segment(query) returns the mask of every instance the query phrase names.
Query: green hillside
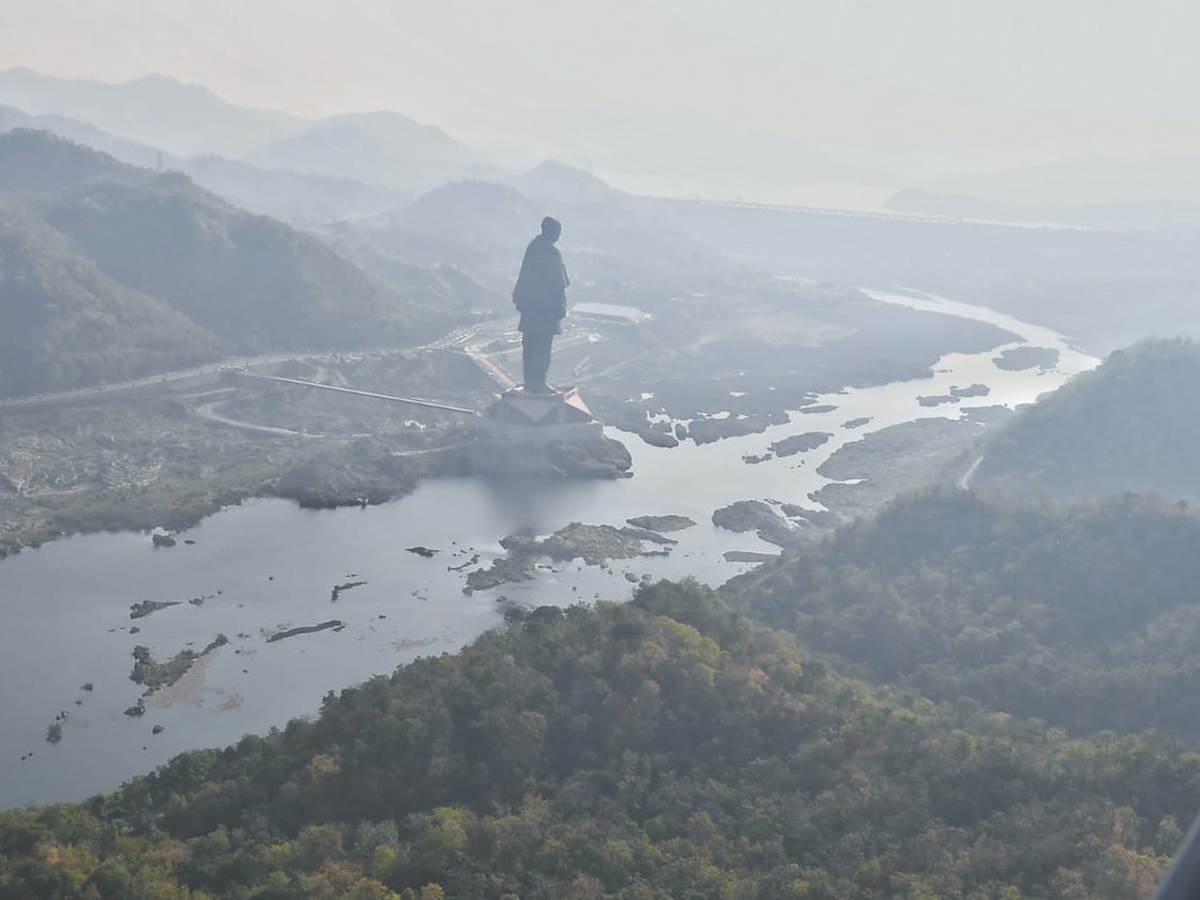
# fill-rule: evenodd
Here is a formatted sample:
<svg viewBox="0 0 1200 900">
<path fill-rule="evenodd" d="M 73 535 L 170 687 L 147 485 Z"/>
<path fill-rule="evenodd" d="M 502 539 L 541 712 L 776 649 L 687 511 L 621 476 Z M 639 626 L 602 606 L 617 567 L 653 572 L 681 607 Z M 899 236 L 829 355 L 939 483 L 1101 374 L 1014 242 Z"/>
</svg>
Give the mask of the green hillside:
<svg viewBox="0 0 1200 900">
<path fill-rule="evenodd" d="M 1079 733 L 1153 728 L 1194 738 L 1200 733 L 1200 594 L 1200 520 L 1181 506 L 1130 495 L 1070 507 L 1001 505 L 972 494 L 947 491 L 898 500 L 876 518 L 839 531 L 827 541 L 731 582 L 725 589 L 735 602 L 773 625 L 795 632 L 805 646 L 848 662 L 870 680 L 897 684 L 939 701 L 967 697 L 1000 712 L 1040 718 Z"/>
<path fill-rule="evenodd" d="M 65 234 L 113 278 L 166 301 L 199 324 L 236 343 L 241 351 L 373 346 L 402 342 L 411 336 L 416 315 L 405 299 L 338 255 L 321 241 L 270 218 L 244 213 L 193 185 L 185 176 L 169 172 L 137 187 L 103 183 L 47 199 L 43 213 L 47 221 Z"/>
<path fill-rule="evenodd" d="M 166 304 L 116 282 L 75 251 L 61 234 L 13 205 L 0 202 L 0 307 L 3 311 L 3 325 L 0 329 L 0 395 L 12 396 L 130 378 L 213 359 L 227 346 Z"/>
<path fill-rule="evenodd" d="M 53 135 L 47 131 L 14 128 L 0 134 L 0 192 L 18 195 L 32 195 L 105 180 L 135 183 L 151 177 L 154 173 L 125 164 L 106 154 Z"/>
<path fill-rule="evenodd" d="M 0 897 L 333 898 L 428 900 L 808 900 L 818 898 L 1131 898 L 1143 896 L 1161 872 L 1190 810 L 1200 758 L 1156 737 L 1075 741 L 991 716 L 939 709 L 924 701 L 906 709 L 824 669 L 781 636 L 747 623 L 700 587 L 664 584 L 642 590 L 632 604 L 537 610 L 506 631 L 486 635 L 460 653 L 422 660 L 325 701 L 321 716 L 227 750 L 189 753 L 111 796 L 88 803 L 0 814 Z"/>
<path fill-rule="evenodd" d="M 111 157 L 45 133 L 18 129 L 0 134 L 0 200 L 7 196 L 12 211 L 5 228 L 14 258 L 23 258 L 40 245 L 54 246 L 41 261 L 39 287 L 20 296 L 27 313 L 6 326 L 3 340 L 13 346 L 31 345 L 20 358 L 7 356 L 3 368 L 23 367 L 19 384 L 10 376 L 5 392 L 36 391 L 94 380 L 111 380 L 129 372 L 178 368 L 222 350 L 249 353 L 282 350 L 321 350 L 404 344 L 444 328 L 461 309 L 415 304 L 396 288 L 384 284 L 316 238 L 270 218 L 243 212 L 207 192 L 179 173 L 159 173 L 122 164 Z M 70 344 L 41 343 L 33 323 L 42 319 L 61 321 L 65 329 L 82 329 L 88 320 L 77 302 L 55 292 L 80 274 L 52 272 L 68 256 L 77 270 L 105 276 L 93 290 L 110 296 L 137 297 L 160 312 L 134 327 L 137 316 L 111 318 L 105 353 L 78 360 L 55 357 Z M 107 300 L 109 309 L 135 302 Z"/>
<path fill-rule="evenodd" d="M 1125 490 L 1155 492 L 1171 498 L 1200 499 L 1200 470 L 1195 461 L 1200 442 L 1200 418 L 1194 412 L 1200 403 L 1200 345 L 1193 340 L 1150 340 L 1112 354 L 1097 370 L 1081 376 L 1023 412 L 984 448 L 983 458 L 973 477 L 972 487 L 1024 495 L 1043 492 L 1056 496 L 1092 495 Z"/>
</svg>

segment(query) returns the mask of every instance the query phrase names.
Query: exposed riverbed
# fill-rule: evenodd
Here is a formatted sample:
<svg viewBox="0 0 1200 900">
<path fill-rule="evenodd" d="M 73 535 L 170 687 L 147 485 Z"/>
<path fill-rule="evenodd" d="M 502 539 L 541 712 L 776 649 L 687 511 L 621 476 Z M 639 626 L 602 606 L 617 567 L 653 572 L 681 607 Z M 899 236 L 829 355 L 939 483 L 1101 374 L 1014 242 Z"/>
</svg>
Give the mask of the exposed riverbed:
<svg viewBox="0 0 1200 900">
<path fill-rule="evenodd" d="M 737 534 L 711 525 L 712 511 L 741 499 L 770 499 L 819 510 L 810 495 L 829 483 L 816 469 L 842 446 L 884 428 L 923 418 L 957 418 L 965 407 L 1025 404 L 1096 363 L 1053 332 L 985 309 L 935 298 L 871 292 L 878 300 L 985 321 L 1021 336 L 1020 342 L 979 354 L 948 354 L 937 363 L 933 377 L 820 396 L 814 409 L 759 434 L 663 450 L 618 433 L 633 453 L 633 479 L 612 481 L 501 482 L 478 479 L 432 479 L 402 500 L 376 507 L 317 512 L 277 500 L 252 502 L 221 512 L 179 536 L 176 547 L 153 549 L 148 534 L 99 534 L 67 538 L 0 562 L 0 679 L 5 727 L 0 733 L 0 807 L 74 799 L 105 790 L 189 748 L 224 744 L 317 711 L 321 697 L 424 654 L 452 651 L 502 618 L 501 596 L 528 605 L 628 597 L 640 577 L 694 577 L 716 585 L 752 564 L 724 561 L 724 551 L 775 551 L 752 534 Z M 546 535 L 573 521 L 620 526 L 630 517 L 670 514 L 690 516 L 698 525 L 669 534 L 677 541 L 668 554 L 613 561 L 606 567 L 543 560 L 534 579 L 465 595 L 466 575 L 505 554 L 499 541 L 509 534 Z M 220 633 L 230 640 L 197 660 L 180 680 L 145 697 L 143 716 L 125 715 L 143 691 L 129 679 L 135 645 L 146 646 L 161 660 L 187 649 L 202 651 Z M 1003 350 L 1021 347 L 1058 352 L 1052 368 L 1015 369 L 996 366 Z M 776 458 L 769 446 L 801 433 L 828 433 L 830 439 L 806 451 Z M 130 605 L 147 600 L 179 603 L 130 620 Z M 65 712 L 60 742 L 46 742 L 47 727 Z M 302 631 L 337 620 L 345 626 Z M 406 550 L 415 547 L 436 551 L 432 556 Z M 337 593 L 335 586 L 366 582 Z M 280 641 L 268 638 L 300 628 Z"/>
</svg>

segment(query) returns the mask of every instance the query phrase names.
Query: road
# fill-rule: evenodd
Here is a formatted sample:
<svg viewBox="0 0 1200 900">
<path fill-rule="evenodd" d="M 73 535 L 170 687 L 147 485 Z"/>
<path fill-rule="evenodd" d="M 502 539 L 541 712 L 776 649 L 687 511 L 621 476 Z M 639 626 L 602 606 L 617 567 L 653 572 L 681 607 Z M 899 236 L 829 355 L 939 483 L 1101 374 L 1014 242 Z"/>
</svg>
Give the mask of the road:
<svg viewBox="0 0 1200 900">
<path fill-rule="evenodd" d="M 277 353 L 246 357 L 230 358 L 189 368 L 118 382 L 57 392 L 0 400 L 0 411 L 26 411 L 87 400 L 99 399 L 136 389 L 218 374 L 223 371 L 269 365 L 290 361 L 330 361 L 339 357 L 383 353 L 408 353 L 435 349 L 460 350 L 484 328 L 494 328 L 496 323 L 490 321 L 467 327 L 458 328 L 426 344 L 402 348 L 377 348 L 307 353 Z"/>
<path fill-rule="evenodd" d="M 511 338 L 515 333 L 511 315 L 456 328 L 425 344 L 402 348 L 376 348 L 308 353 L 277 353 L 226 359 L 193 367 L 113 383 L 10 399 L 0 399 L 0 411 L 28 411 L 85 401 L 103 399 L 133 390 L 219 374 L 224 371 L 271 365 L 291 361 L 332 361 L 339 357 L 378 354 L 412 353 L 430 350 L 462 351 L 486 372 L 504 391 L 517 387 L 517 381 L 494 359 L 519 350 L 516 346 L 494 353 L 484 353 L 483 348 L 493 341 Z M 586 340 L 585 335 L 569 335 L 559 341 L 559 349 L 578 340 Z M 210 414 L 205 417 L 216 420 L 220 417 Z"/>
<path fill-rule="evenodd" d="M 960 480 L 960 485 L 963 490 L 970 490 L 971 482 L 979 467 L 984 459 L 984 454 L 980 453 L 974 460 L 967 469 Z"/>
<path fill-rule="evenodd" d="M 277 354 L 231 359 L 126 381 L 64 391 L 4 400 L 0 400 L 0 411 L 34 409 L 82 400 L 98 399 L 135 389 L 217 374 L 224 370 L 255 365 L 266 365 L 291 360 L 328 358 L 337 354 L 318 354 L 300 355 L 294 354 Z"/>
</svg>

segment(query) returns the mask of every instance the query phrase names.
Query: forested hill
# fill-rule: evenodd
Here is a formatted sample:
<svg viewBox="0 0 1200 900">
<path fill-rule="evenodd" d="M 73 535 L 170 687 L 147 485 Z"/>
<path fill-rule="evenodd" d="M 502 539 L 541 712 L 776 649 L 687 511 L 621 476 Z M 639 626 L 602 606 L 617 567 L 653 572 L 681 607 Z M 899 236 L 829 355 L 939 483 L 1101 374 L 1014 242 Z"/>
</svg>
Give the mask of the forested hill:
<svg viewBox="0 0 1200 900">
<path fill-rule="evenodd" d="M 1171 498 L 1200 499 L 1200 470 L 1195 461 L 1200 442 L 1200 417 L 1194 414 L 1200 403 L 1200 343 L 1183 339 L 1146 341 L 1112 354 L 1099 368 L 1080 377 L 1021 413 L 984 448 L 983 459 L 975 473 L 972 487 L 1018 494 L 1044 492 L 1055 496 L 1094 495 L 1121 490 L 1154 491 Z"/>
<path fill-rule="evenodd" d="M 936 700 L 972 699 L 1002 713 L 1038 717 L 1081 734 L 1107 729 L 1131 732 L 1153 727 L 1195 739 L 1200 733 L 1200 522 L 1185 506 L 1130 494 L 1065 506 L 998 503 L 965 492 L 939 492 L 897 500 L 876 518 L 842 529 L 827 541 L 735 580 L 724 589 L 733 601 L 773 625 L 795 632 L 804 646 L 853 663 L 868 679 L 906 686 Z"/>
<path fill-rule="evenodd" d="M 22 205 L 24 213 L 6 218 L 8 232 L 16 232 L 32 217 L 65 237 L 71 253 L 87 260 L 125 292 L 146 295 L 179 315 L 157 321 L 156 334 L 172 320 L 180 326 L 178 333 L 166 336 L 162 346 L 182 348 L 178 356 L 162 355 L 166 369 L 212 354 L 215 343 L 239 352 L 347 348 L 410 342 L 443 326 L 448 318 L 446 311 L 419 306 L 342 257 L 317 238 L 269 218 L 245 213 L 203 190 L 179 173 L 159 173 L 122 164 L 107 156 L 42 132 L 18 130 L 0 134 L 0 200 Z M 66 271 L 55 270 L 59 253 L 44 261 L 45 275 L 26 292 L 25 306 L 50 309 L 67 330 L 78 329 L 88 314 Z M 92 365 L 75 373 L 86 381 L 110 380 L 133 369 L 121 346 L 146 354 L 153 348 L 132 335 L 119 344 L 110 360 L 95 358 Z M 65 386 L 55 370 L 59 361 L 49 358 L 28 373 L 28 391 Z M 36 340 L 36 334 L 6 332 L 5 341 Z M 45 241 L 32 233 L 21 239 L 23 245 Z"/>
<path fill-rule="evenodd" d="M 77 388 L 102 378 L 108 380 L 128 379 L 212 359 L 231 347 L 162 301 L 118 283 L 74 249 L 63 235 L 22 209 L 0 201 L 0 396 L 29 394 L 44 390 Z"/>
<path fill-rule="evenodd" d="M 86 183 L 110 180 L 133 184 L 147 181 L 154 173 L 121 162 L 109 155 L 52 135 L 48 132 L 26 129 L 14 129 L 0 134 L 0 192 L 17 195 L 35 195 L 42 192 L 74 188 Z"/>
<path fill-rule="evenodd" d="M 425 659 L 326 700 L 320 717 L 224 751 L 191 752 L 117 793 L 88 804 L 0 813 L 0 896 L 7 898 L 293 898 L 379 900 L 809 900 L 841 898 L 1131 898 L 1146 896 L 1180 837 L 1179 823 L 1191 814 L 1200 759 L 1155 736 L 1074 741 L 993 716 L 940 710 L 924 701 L 906 710 L 827 670 L 778 634 L 753 626 L 697 586 L 663 584 L 643 589 L 631 604 L 536 610 L 509 630 L 486 635 L 458 654 Z"/>
</svg>

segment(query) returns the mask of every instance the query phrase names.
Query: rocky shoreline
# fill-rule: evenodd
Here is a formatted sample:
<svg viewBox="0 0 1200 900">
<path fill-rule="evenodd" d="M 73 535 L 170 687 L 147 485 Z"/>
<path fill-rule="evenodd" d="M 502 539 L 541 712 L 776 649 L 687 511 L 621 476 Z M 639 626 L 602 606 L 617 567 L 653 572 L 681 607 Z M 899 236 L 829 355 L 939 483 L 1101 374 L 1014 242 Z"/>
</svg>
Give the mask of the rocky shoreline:
<svg viewBox="0 0 1200 900">
<path fill-rule="evenodd" d="M 196 661 L 229 642 L 225 634 L 218 634 L 204 649 L 198 652 L 186 647 L 168 660 L 162 661 L 156 660 L 148 647 L 139 644 L 133 649 L 134 666 L 129 679 L 146 688 L 143 697 L 151 695 L 160 689 L 174 684 L 188 672 Z"/>
<path fill-rule="evenodd" d="M 115 433 L 102 438 L 95 433 L 103 425 L 115 432 L 151 432 L 164 425 L 154 411 L 117 409 L 100 416 L 96 409 L 65 411 L 63 417 L 79 415 L 84 435 L 72 443 L 50 438 L 50 421 L 39 423 L 40 416 L 13 417 L 0 437 L 0 471 L 27 469 L 26 477 L 8 478 L 0 488 L 0 559 L 70 534 L 103 531 L 184 531 L 221 510 L 254 498 L 290 499 L 304 507 L 326 509 L 380 504 L 405 496 L 430 477 L 481 477 L 628 478 L 632 458 L 621 443 L 602 436 L 580 444 L 549 444 L 538 454 L 485 439 L 460 426 L 397 436 L 368 437 L 320 444 L 273 436 L 245 437 L 194 433 L 194 422 L 180 428 L 175 441 L 162 441 L 152 450 L 135 438 L 125 447 Z M 39 450 L 35 457 L 27 455 L 29 446 Z M 16 449 L 21 451 L 20 461 L 12 462 Z"/>
<path fill-rule="evenodd" d="M 507 555 L 495 559 L 487 566 L 468 573 L 463 593 L 469 594 L 505 584 L 533 580 L 539 567 L 538 558 L 560 563 L 581 560 L 585 565 L 606 567 L 611 560 L 661 555 L 666 555 L 677 542 L 655 531 L 631 525 L 618 527 L 606 524 L 597 525 L 573 522 L 544 538 L 525 535 L 510 535 L 499 541 Z M 681 516 L 667 516 L 658 519 L 678 530 L 695 525 L 691 520 Z"/>
</svg>

